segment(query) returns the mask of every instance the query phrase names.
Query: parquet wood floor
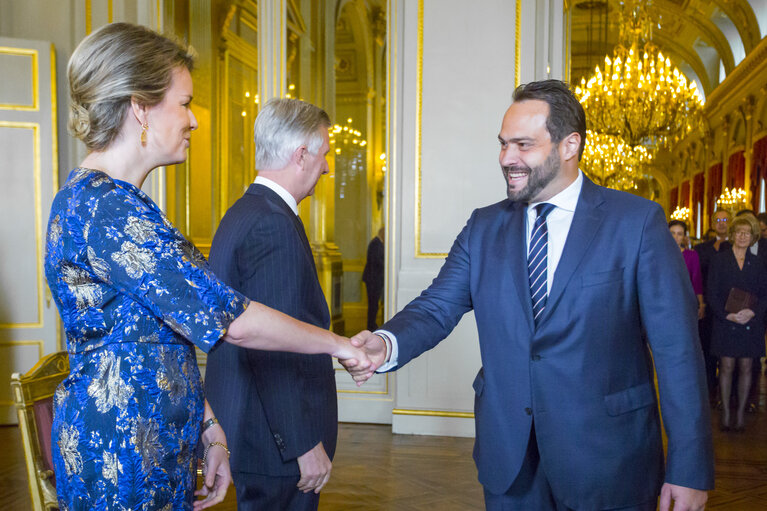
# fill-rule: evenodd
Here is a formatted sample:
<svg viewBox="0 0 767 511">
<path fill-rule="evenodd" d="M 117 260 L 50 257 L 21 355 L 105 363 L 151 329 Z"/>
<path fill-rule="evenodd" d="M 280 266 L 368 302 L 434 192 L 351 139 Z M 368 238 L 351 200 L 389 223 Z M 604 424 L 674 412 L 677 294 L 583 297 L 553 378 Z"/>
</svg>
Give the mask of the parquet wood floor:
<svg viewBox="0 0 767 511">
<path fill-rule="evenodd" d="M 390 426 L 347 424 L 340 424 L 339 443 L 331 481 L 322 493 L 320 511 L 390 510 L 395 511 L 466 511 L 483 509 L 482 489 L 476 480 L 476 473 L 471 454 L 474 439 L 391 434 Z M 765 397 L 766 380 L 762 377 L 760 412 L 748 417 L 746 432 L 741 434 L 719 432 L 717 425 L 718 412 L 712 411 L 716 460 L 716 490 L 710 493 L 707 509 L 719 511 L 767 511 L 767 409 Z M 30 505 L 20 434 L 17 427 L 0 427 L 0 511 L 27 511 Z M 235 491 L 232 486 L 225 502 L 213 509 L 219 511 L 236 511 Z"/>
</svg>

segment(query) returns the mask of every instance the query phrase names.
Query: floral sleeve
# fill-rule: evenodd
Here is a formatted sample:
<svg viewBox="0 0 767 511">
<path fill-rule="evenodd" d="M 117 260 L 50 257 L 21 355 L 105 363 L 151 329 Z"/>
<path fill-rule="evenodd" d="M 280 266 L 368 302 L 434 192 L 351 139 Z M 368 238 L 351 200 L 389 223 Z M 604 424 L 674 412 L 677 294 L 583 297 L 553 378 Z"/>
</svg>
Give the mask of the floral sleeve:
<svg viewBox="0 0 767 511">
<path fill-rule="evenodd" d="M 151 201 L 128 191 L 110 180 L 102 180 L 95 194 L 80 204 L 83 209 L 78 217 L 84 219 L 82 240 L 88 260 L 95 275 L 121 293 L 126 294 L 149 310 L 177 333 L 207 352 L 214 346 L 223 335 L 231 322 L 245 310 L 248 300 L 218 280 L 210 270 L 203 256 L 165 218 Z"/>
</svg>

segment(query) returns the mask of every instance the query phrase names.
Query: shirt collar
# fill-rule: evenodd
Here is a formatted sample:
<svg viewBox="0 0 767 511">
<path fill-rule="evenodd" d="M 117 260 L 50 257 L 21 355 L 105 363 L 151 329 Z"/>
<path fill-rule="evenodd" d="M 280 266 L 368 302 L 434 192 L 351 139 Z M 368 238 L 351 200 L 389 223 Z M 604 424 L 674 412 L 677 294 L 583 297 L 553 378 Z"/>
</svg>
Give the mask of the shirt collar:
<svg viewBox="0 0 767 511">
<path fill-rule="evenodd" d="M 579 169 L 577 179 L 575 180 L 563 190 L 545 202 L 553 205 L 557 208 L 571 212 L 575 211 L 583 182 L 583 174 Z M 528 211 L 533 210 L 540 202 L 528 204 Z"/>
<path fill-rule="evenodd" d="M 295 215 L 298 215 L 297 203 L 295 199 L 287 190 L 277 183 L 267 178 L 261 176 L 257 176 L 253 184 L 260 184 L 270 189 L 280 196 L 287 205 L 288 205 Z"/>
</svg>

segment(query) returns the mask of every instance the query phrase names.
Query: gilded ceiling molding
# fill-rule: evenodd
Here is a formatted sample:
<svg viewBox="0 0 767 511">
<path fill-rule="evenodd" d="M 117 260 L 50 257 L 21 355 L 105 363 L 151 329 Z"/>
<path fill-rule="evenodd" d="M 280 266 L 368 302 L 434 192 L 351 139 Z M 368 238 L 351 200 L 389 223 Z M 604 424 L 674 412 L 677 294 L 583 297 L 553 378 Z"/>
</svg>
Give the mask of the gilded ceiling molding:
<svg viewBox="0 0 767 511">
<path fill-rule="evenodd" d="M 670 17 L 682 19 L 684 24 L 690 25 L 696 28 L 706 42 L 717 51 L 724 65 L 725 73 L 729 74 L 735 66 L 733 52 L 726 37 L 716 25 L 707 18 L 696 16 L 699 13 L 693 9 L 692 12 L 678 7 L 667 0 L 662 2 L 659 1 L 653 4 L 661 14 L 665 14 Z M 655 35 L 655 29 L 652 34 Z"/>
<path fill-rule="evenodd" d="M 757 46 L 761 38 L 757 19 L 750 5 L 747 0 L 714 0 L 714 2 L 729 18 L 737 29 L 747 54 Z"/>
<path fill-rule="evenodd" d="M 729 103 L 733 103 L 732 109 L 739 104 L 745 94 L 751 92 L 746 89 L 750 83 L 763 83 L 764 77 L 767 73 L 767 36 L 761 41 L 729 75 L 707 96 L 707 100 L 704 108 L 707 116 L 712 116 L 717 112 L 726 110 L 730 108 Z"/>
</svg>

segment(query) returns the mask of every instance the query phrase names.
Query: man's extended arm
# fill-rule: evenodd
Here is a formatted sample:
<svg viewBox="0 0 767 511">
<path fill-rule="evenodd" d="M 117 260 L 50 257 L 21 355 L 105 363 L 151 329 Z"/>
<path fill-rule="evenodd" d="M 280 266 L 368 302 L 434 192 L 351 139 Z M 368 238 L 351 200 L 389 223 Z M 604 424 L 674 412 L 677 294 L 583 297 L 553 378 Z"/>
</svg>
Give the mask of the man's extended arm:
<svg viewBox="0 0 767 511">
<path fill-rule="evenodd" d="M 470 286 L 470 268 L 469 239 L 473 222 L 476 215 L 476 211 L 456 239 L 438 275 L 423 293 L 374 333 L 365 330 L 352 337 L 352 344 L 358 347 L 364 347 L 370 360 L 382 371 L 387 371 L 403 365 L 413 358 L 434 347 L 449 334 L 464 314 L 472 309 Z M 359 386 L 369 379 L 374 372 L 370 369 L 360 367 L 341 360 L 342 364 L 352 376 Z M 404 346 L 399 344 L 399 337 L 404 337 Z M 391 366 L 380 367 L 387 362 L 394 362 Z M 400 355 L 404 350 L 404 360 Z"/>
</svg>

